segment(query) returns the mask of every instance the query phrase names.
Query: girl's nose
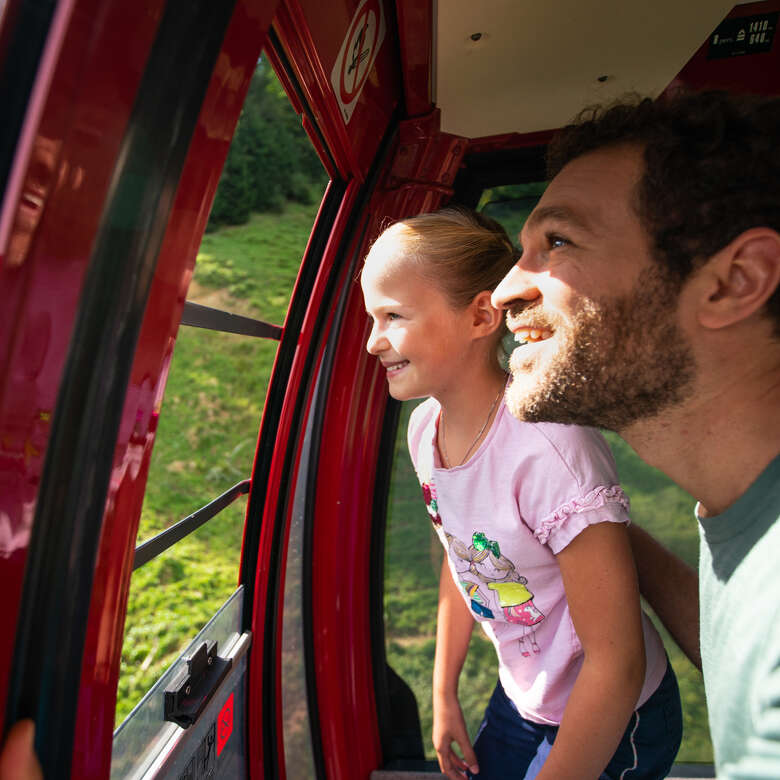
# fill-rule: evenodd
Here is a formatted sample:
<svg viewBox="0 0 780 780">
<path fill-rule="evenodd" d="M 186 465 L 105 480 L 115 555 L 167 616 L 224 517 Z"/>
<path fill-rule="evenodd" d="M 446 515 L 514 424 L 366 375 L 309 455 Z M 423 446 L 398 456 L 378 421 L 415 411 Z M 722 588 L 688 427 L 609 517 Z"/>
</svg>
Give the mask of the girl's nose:
<svg viewBox="0 0 780 780">
<path fill-rule="evenodd" d="M 379 354 L 382 350 L 384 348 L 383 343 L 385 340 L 384 336 L 380 333 L 379 329 L 376 323 L 373 323 L 369 336 L 366 343 L 366 349 L 370 354 L 375 355 Z"/>
<path fill-rule="evenodd" d="M 498 309 L 506 309 L 511 307 L 514 301 L 528 302 L 539 297 L 540 292 L 535 282 L 535 274 L 525 269 L 519 263 L 511 268 L 492 293 L 491 300 L 493 306 Z"/>
</svg>

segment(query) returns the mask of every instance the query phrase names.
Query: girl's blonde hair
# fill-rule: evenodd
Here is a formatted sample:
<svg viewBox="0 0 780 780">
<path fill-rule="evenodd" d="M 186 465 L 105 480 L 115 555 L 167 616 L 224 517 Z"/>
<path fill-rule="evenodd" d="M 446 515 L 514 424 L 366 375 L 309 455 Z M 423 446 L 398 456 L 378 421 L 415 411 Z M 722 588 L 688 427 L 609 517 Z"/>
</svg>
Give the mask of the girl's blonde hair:
<svg viewBox="0 0 780 780">
<path fill-rule="evenodd" d="M 479 292 L 494 289 L 518 259 L 518 253 L 503 227 L 491 218 L 463 207 L 449 207 L 438 211 L 420 215 L 399 221 L 387 229 L 377 240 L 377 244 L 392 241 L 401 241 L 403 259 L 412 263 L 416 271 L 442 291 L 455 308 L 465 308 Z"/>
</svg>

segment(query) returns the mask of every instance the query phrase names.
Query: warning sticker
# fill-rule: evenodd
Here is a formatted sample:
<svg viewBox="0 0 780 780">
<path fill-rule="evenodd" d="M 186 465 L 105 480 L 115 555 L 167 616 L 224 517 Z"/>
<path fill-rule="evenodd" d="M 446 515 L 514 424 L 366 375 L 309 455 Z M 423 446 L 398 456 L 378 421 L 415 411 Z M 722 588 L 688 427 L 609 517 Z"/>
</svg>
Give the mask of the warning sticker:
<svg viewBox="0 0 780 780">
<path fill-rule="evenodd" d="M 219 756 L 232 733 L 233 729 L 234 692 L 231 693 L 217 716 L 217 743 L 216 754 Z"/>
<path fill-rule="evenodd" d="M 710 37 L 707 59 L 715 59 L 763 53 L 771 50 L 778 19 L 778 12 L 775 12 L 724 20 Z"/>
<path fill-rule="evenodd" d="M 331 73 L 331 82 L 345 122 L 349 122 L 358 99 L 375 61 L 379 49 L 385 37 L 385 22 L 382 0 L 362 0 L 353 17 Z"/>
</svg>

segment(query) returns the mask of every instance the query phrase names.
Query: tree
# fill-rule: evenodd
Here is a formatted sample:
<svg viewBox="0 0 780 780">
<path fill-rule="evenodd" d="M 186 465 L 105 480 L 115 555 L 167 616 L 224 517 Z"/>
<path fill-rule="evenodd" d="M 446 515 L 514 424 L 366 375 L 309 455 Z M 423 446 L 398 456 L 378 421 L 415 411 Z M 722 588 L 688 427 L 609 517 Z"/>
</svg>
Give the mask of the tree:
<svg viewBox="0 0 780 780">
<path fill-rule="evenodd" d="M 209 229 L 224 224 L 239 224 L 247 221 L 250 211 L 268 211 L 280 209 L 286 200 L 312 202 L 315 188 L 321 192 L 326 182 L 324 170 L 287 97 L 267 61 L 261 58 L 254 73 L 220 181 L 209 221 Z"/>
</svg>

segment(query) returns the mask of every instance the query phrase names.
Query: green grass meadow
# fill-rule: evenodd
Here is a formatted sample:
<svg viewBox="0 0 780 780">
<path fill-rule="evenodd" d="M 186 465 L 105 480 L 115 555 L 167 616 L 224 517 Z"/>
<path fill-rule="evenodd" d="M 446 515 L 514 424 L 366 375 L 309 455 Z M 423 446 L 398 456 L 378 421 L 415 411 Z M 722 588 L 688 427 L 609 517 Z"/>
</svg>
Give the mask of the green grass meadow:
<svg viewBox="0 0 780 780">
<path fill-rule="evenodd" d="M 139 531 L 139 544 L 190 514 L 250 474 L 265 395 L 278 342 L 182 326 L 179 331 L 161 411 Z M 246 501 L 244 497 L 179 543 L 134 573 L 131 585 L 118 690 L 116 721 L 117 725 L 234 590 L 237 582 Z M 224 228 L 204 236 L 188 298 L 199 303 L 282 325 L 300 262 L 319 205 L 287 204 L 281 213 L 254 214 L 247 225 Z"/>
<path fill-rule="evenodd" d="M 182 327 L 178 336 L 161 413 L 139 533 L 139 543 L 175 523 L 250 474 L 263 403 L 275 355 L 276 342 Z M 120 722 L 236 587 L 246 502 L 244 498 L 134 574 L 131 585 L 117 703 L 116 724 Z M 431 681 L 441 546 L 432 532 L 405 446 L 406 420 L 414 402 L 404 406 L 396 447 L 386 543 L 384 611 L 389 662 L 414 690 L 419 706 L 427 755 L 431 757 Z M 222 228 L 203 237 L 189 300 L 281 324 L 318 206 L 287 204 L 281 213 L 254 214 L 247 225 Z M 641 463 L 620 439 L 610 436 L 623 483 L 631 499 L 633 518 L 695 564 L 698 551 L 692 500 L 655 471 Z M 679 761 L 708 761 L 712 758 L 700 674 L 668 643 L 684 699 L 685 739 Z M 460 686 L 461 702 L 473 736 L 497 677 L 494 649 L 479 631 L 475 631 Z"/>
</svg>

